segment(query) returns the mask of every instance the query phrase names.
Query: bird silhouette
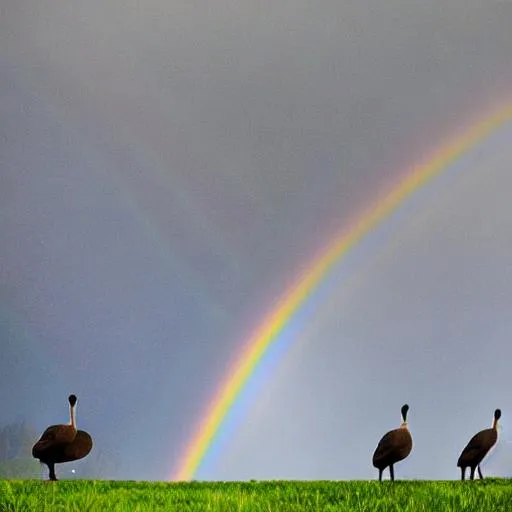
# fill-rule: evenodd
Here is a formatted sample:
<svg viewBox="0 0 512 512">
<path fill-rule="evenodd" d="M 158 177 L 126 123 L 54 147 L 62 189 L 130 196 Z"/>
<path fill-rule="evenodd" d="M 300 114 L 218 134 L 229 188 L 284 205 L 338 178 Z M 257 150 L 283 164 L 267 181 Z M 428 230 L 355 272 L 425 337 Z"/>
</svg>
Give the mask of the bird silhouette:
<svg viewBox="0 0 512 512">
<path fill-rule="evenodd" d="M 41 437 L 34 445 L 32 449 L 32 455 L 42 463 L 46 464 L 49 469 L 49 479 L 53 481 L 57 480 L 55 473 L 55 464 L 77 460 L 86 456 L 92 448 L 93 443 L 91 437 L 87 432 L 76 429 L 75 409 L 77 401 L 77 397 L 73 394 L 68 397 L 70 408 L 70 422 L 66 425 L 54 425 L 47 428 L 43 433 Z"/>
<path fill-rule="evenodd" d="M 412 438 L 408 428 L 407 419 L 407 413 L 409 409 L 408 404 L 404 404 L 401 409 L 402 418 L 402 422 L 399 428 L 387 432 L 381 439 L 373 455 L 373 466 L 379 469 L 379 481 L 382 481 L 382 474 L 385 468 L 389 466 L 390 478 L 394 482 L 394 464 L 406 458 L 410 453 L 412 449 Z"/>
<path fill-rule="evenodd" d="M 461 480 L 465 480 L 466 467 L 470 467 L 470 479 L 473 480 L 476 467 L 480 478 L 483 479 L 480 464 L 492 447 L 496 444 L 498 437 L 497 425 L 501 415 L 501 409 L 495 409 L 492 427 L 481 431 L 474 435 L 463 450 L 456 465 L 461 468 Z"/>
</svg>

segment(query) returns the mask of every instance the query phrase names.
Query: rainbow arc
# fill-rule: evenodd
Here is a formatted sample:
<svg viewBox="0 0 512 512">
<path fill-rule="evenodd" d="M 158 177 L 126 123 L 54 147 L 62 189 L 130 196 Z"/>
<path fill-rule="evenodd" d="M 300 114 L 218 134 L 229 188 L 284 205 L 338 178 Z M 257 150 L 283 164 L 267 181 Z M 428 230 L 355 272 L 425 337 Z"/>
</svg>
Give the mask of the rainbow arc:
<svg viewBox="0 0 512 512">
<path fill-rule="evenodd" d="M 209 407 L 187 446 L 183 457 L 171 479 L 180 481 L 192 479 L 206 455 L 213 445 L 226 417 L 240 395 L 264 355 L 277 340 L 285 328 L 299 312 L 306 300 L 329 274 L 335 265 L 339 264 L 347 254 L 384 221 L 409 197 L 432 181 L 468 151 L 512 119 L 512 103 L 508 103 L 489 113 L 443 144 L 421 163 L 413 166 L 404 173 L 402 179 L 390 186 L 387 192 L 376 198 L 372 205 L 349 226 L 334 237 L 283 295 L 269 314 L 262 319 L 258 328 L 249 336 L 240 355 L 219 387 Z"/>
</svg>

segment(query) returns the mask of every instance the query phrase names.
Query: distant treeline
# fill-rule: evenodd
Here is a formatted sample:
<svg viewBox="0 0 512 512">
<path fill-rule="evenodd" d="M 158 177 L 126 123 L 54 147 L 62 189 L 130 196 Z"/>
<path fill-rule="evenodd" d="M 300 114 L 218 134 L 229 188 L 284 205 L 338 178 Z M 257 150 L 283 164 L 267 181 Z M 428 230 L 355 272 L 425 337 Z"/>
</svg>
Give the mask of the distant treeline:
<svg viewBox="0 0 512 512">
<path fill-rule="evenodd" d="M 32 458 L 31 451 L 34 441 L 38 435 L 35 429 L 29 426 L 24 420 L 22 420 L 0 427 L 0 478 L 36 478 L 40 475 L 39 463 Z"/>
</svg>

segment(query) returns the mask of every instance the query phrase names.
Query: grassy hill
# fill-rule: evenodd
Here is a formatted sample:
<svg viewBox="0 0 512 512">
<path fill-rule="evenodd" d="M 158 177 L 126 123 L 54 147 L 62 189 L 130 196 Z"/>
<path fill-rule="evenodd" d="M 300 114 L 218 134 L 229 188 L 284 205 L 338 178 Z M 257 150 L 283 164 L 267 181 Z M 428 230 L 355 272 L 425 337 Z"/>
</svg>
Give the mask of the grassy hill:
<svg viewBox="0 0 512 512">
<path fill-rule="evenodd" d="M 196 512 L 212 511 L 283 512 L 338 511 L 399 512 L 443 511 L 472 512 L 512 511 L 512 479 L 489 479 L 482 481 L 466 482 L 444 481 L 400 481 L 379 483 L 375 481 L 293 481 L 164 483 L 120 481 L 97 481 L 89 480 L 61 481 L 52 483 L 32 480 L 0 480 L 0 512 L 55 512 L 59 511 L 94 512 L 126 511 L 137 512 L 163 511 Z"/>
</svg>

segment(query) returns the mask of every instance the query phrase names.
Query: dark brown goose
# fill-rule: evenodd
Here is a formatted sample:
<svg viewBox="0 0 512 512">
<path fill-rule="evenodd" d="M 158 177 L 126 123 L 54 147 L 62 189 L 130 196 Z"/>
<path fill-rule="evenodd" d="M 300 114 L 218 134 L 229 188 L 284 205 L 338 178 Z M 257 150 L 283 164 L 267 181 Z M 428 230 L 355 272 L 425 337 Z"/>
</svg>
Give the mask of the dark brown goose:
<svg viewBox="0 0 512 512">
<path fill-rule="evenodd" d="M 75 410 L 77 399 L 75 395 L 70 395 L 68 398 L 70 406 L 70 423 L 67 425 L 54 425 L 47 428 L 33 447 L 32 452 L 33 457 L 39 459 L 41 463 L 47 464 L 49 471 L 49 479 L 54 481 L 57 480 L 55 473 L 55 464 L 77 460 L 86 456 L 92 448 L 92 440 L 90 436 L 87 432 L 76 429 Z"/>
<path fill-rule="evenodd" d="M 399 428 L 390 431 L 385 434 L 380 441 L 373 455 L 373 466 L 379 469 L 379 481 L 382 481 L 382 474 L 385 468 L 389 466 L 390 478 L 394 482 L 394 464 L 406 458 L 410 453 L 412 449 L 412 438 L 408 428 L 407 419 L 407 415 L 409 408 L 408 404 L 404 404 L 401 409 L 402 418 L 402 422 Z"/>
<path fill-rule="evenodd" d="M 499 420 L 501 416 L 501 409 L 496 409 L 494 413 L 494 417 L 491 428 L 482 430 L 473 436 L 462 452 L 456 465 L 461 468 L 461 480 L 465 479 L 466 468 L 470 466 L 470 479 L 473 480 L 475 471 L 477 468 L 480 479 L 483 479 L 480 464 L 492 447 L 496 444 L 498 437 L 498 433 L 497 429 Z"/>
</svg>

